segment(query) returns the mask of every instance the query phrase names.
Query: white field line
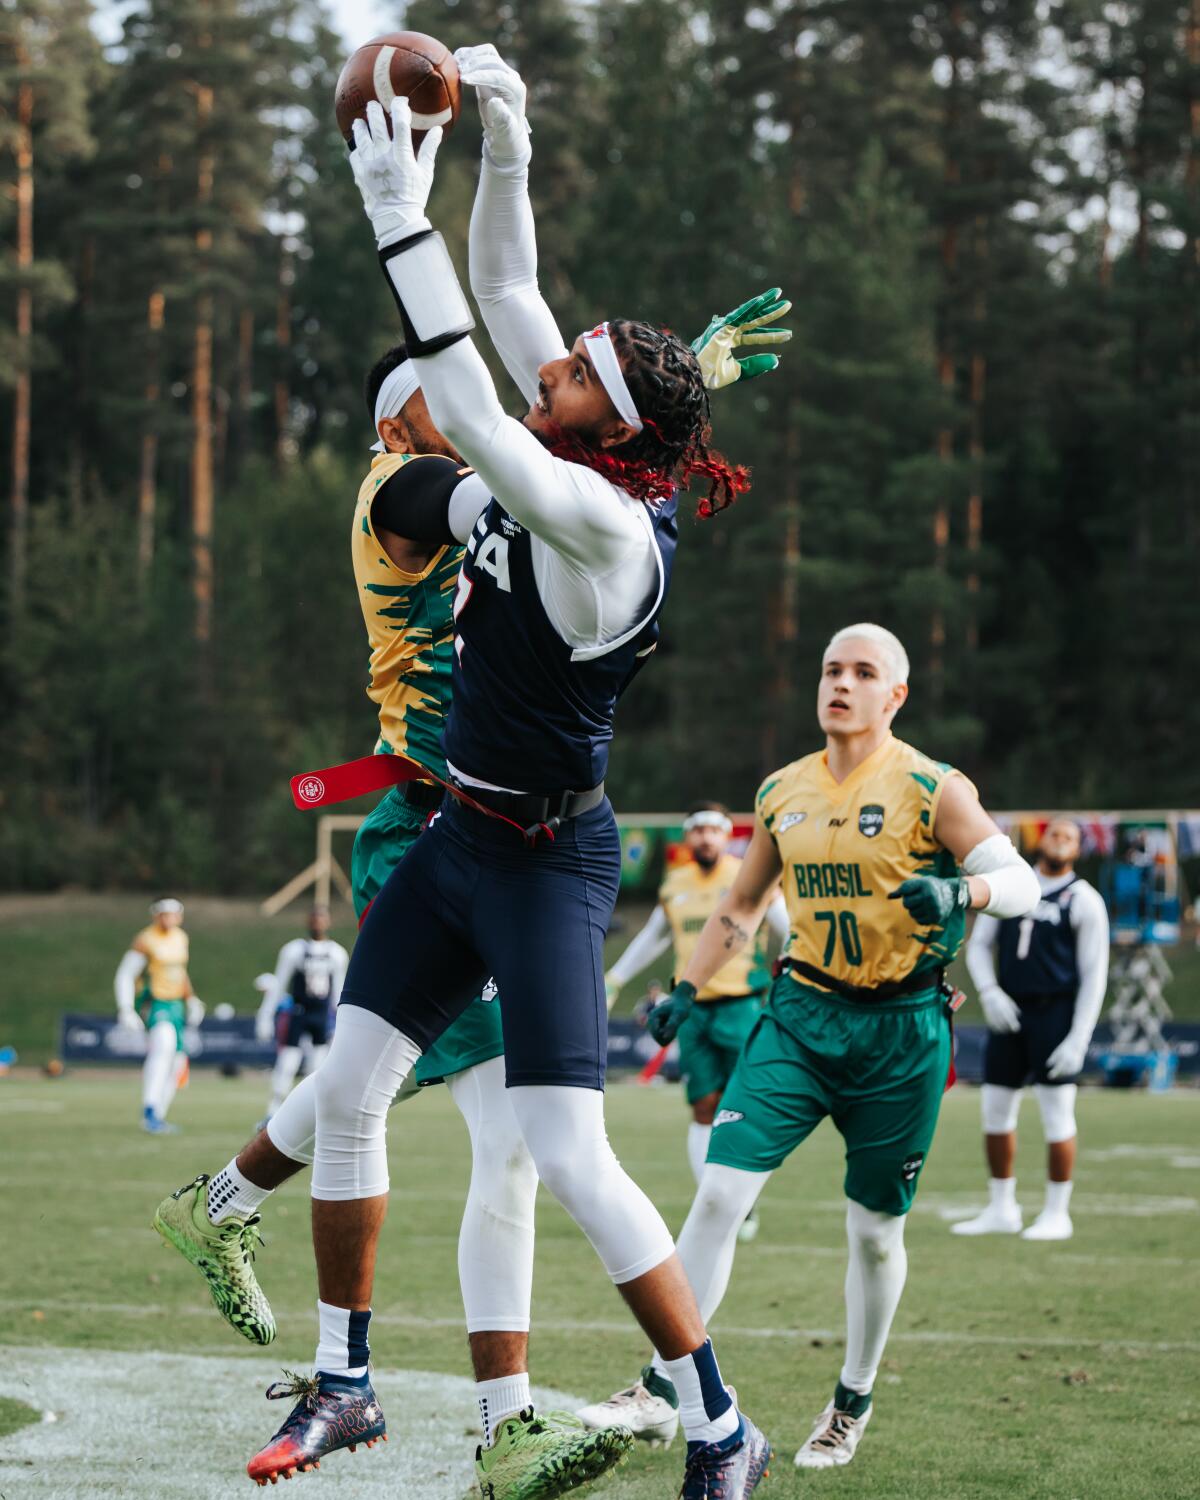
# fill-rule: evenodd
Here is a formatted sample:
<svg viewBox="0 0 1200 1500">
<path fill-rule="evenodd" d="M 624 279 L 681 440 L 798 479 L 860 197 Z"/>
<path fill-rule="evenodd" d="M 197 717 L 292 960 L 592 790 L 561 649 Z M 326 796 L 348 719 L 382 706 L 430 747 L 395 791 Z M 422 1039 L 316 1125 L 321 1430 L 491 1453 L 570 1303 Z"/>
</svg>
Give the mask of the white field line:
<svg viewBox="0 0 1200 1500">
<path fill-rule="evenodd" d="M 0 1391 L 56 1418 L 21 1430 L 0 1442 L 0 1491 L 25 1500 L 76 1500 L 109 1495 L 127 1500 L 224 1500 L 235 1494 L 255 1495 L 245 1474 L 245 1463 L 279 1425 L 291 1404 L 262 1400 L 266 1385 L 279 1378 L 278 1365 L 260 1355 L 233 1358 L 36 1348 L 4 1349 L 0 1358 Z M 332 1470 L 336 1495 L 352 1500 L 394 1500 L 399 1494 L 419 1500 L 460 1500 L 473 1482 L 473 1458 L 479 1423 L 472 1382 L 464 1377 L 404 1370 L 374 1372 L 374 1385 L 391 1426 L 388 1443 L 368 1452 L 333 1454 L 323 1465 L 317 1484 Z M 543 1390 L 534 1393 L 543 1407 L 574 1407 L 584 1398 Z"/>
<path fill-rule="evenodd" d="M 1071 1348 L 1084 1348 L 1117 1354 L 1126 1350 L 1200 1354 L 1200 1341 L 1074 1338 L 1066 1334 L 1061 1336 L 997 1334 L 933 1330 L 892 1332 L 890 1342 L 929 1345 Z M 182 1317 L 215 1318 L 213 1310 L 205 1306 L 194 1306 L 71 1300 L 0 1299 L 0 1311 L 40 1311 L 109 1314 L 120 1317 L 177 1320 Z M 835 1341 L 843 1339 L 844 1329 L 759 1327 L 728 1324 L 718 1319 L 715 1324 L 717 1334 L 767 1341 Z M 537 1318 L 533 1332 L 580 1333 L 628 1336 L 634 1327 L 630 1320 L 588 1320 Z M 371 1324 L 418 1330 L 461 1329 L 462 1317 L 432 1317 L 374 1309 Z M 311 1319 L 311 1309 L 275 1308 L 279 1320 Z M 135 1357 L 122 1353 L 109 1357 L 123 1359 Z"/>
</svg>

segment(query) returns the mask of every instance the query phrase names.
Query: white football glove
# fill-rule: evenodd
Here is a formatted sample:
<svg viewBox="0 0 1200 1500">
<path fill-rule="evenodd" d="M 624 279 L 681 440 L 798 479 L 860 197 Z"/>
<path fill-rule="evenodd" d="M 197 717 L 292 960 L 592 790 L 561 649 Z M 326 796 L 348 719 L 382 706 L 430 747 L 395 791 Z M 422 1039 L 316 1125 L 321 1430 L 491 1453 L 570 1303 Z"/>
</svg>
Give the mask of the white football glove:
<svg viewBox="0 0 1200 1500">
<path fill-rule="evenodd" d="M 117 1023 L 122 1029 L 135 1033 L 145 1031 L 145 1025 L 141 1017 L 135 1010 L 122 1008 L 118 1010 Z"/>
<path fill-rule="evenodd" d="M 979 997 L 987 1025 L 991 1031 L 999 1033 L 1015 1033 L 1020 1031 L 1021 1025 L 1019 1008 L 1009 995 L 998 985 L 992 985 L 981 991 Z"/>
<path fill-rule="evenodd" d="M 414 153 L 411 136 L 411 108 L 406 97 L 396 96 L 391 105 L 391 134 L 383 107 L 374 99 L 367 104 L 367 122 L 355 119 L 352 128 L 356 147 L 350 154 L 350 165 L 380 249 L 428 226 L 426 207 L 433 182 L 435 157 L 443 134 L 441 126 L 431 129 L 421 143 L 419 153 Z"/>
<path fill-rule="evenodd" d="M 492 44 L 458 49 L 454 54 L 461 80 L 476 90 L 488 154 L 497 166 L 508 167 L 525 166 L 532 155 L 528 139 L 530 128 L 526 116 L 527 89 L 518 72 L 502 60 Z"/>
<path fill-rule="evenodd" d="M 1049 1055 L 1046 1066 L 1047 1079 L 1054 1080 L 1073 1077 L 1081 1072 L 1086 1058 L 1090 1037 L 1072 1030 L 1067 1036 Z"/>
<path fill-rule="evenodd" d="M 191 1027 L 199 1027 L 203 1021 L 206 1014 L 206 1005 L 194 994 L 186 1000 L 186 1024 Z"/>
</svg>

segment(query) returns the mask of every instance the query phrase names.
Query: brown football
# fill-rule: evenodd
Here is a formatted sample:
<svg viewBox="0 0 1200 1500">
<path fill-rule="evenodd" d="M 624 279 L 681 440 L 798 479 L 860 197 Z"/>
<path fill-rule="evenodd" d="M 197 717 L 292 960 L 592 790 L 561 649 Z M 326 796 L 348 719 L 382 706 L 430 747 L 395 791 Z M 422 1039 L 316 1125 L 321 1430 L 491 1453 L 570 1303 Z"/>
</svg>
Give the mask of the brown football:
<svg viewBox="0 0 1200 1500">
<path fill-rule="evenodd" d="M 377 99 L 389 114 L 393 98 L 400 95 L 408 97 L 413 114 L 412 140 L 416 149 L 430 129 L 440 124 L 447 133 L 458 118 L 461 102 L 461 87 L 457 65 L 451 52 L 442 42 L 420 32 L 406 31 L 377 37 L 355 50 L 343 67 L 335 89 L 335 110 L 338 127 L 348 144 L 352 144 L 352 120 L 365 117 L 367 103 Z"/>
</svg>

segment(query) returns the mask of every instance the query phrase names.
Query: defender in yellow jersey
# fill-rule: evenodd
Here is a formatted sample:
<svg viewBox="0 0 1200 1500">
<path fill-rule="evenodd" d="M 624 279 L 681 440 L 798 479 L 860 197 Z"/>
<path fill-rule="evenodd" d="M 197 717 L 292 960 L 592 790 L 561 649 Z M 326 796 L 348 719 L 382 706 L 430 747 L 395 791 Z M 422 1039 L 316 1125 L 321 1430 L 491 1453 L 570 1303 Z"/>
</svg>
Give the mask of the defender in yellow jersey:
<svg viewBox="0 0 1200 1500">
<path fill-rule="evenodd" d="M 729 1279 L 738 1227 L 772 1172 L 827 1115 L 845 1139 L 848 1242 L 846 1356 L 834 1394 L 795 1459 L 799 1468 L 824 1468 L 849 1463 L 870 1417 L 872 1387 L 906 1274 L 903 1226 L 932 1137 L 951 1058 L 950 1020 L 942 974 L 962 941 L 967 908 L 1016 917 L 1034 909 L 1039 893 L 1032 872 L 981 806 L 968 779 L 891 736 L 891 723 L 907 697 L 908 661 L 899 640 L 879 626 L 862 624 L 837 632 L 825 653 L 816 708 L 827 745 L 767 778 L 757 794 L 755 832 L 733 887 L 710 918 L 674 991 L 651 1015 L 660 1037 L 684 1024 L 705 984 L 752 935 L 779 880 L 790 918 L 790 939 L 777 980 L 721 1101 L 699 1190 L 677 1246 L 705 1317 L 716 1311 Z"/>
<path fill-rule="evenodd" d="M 165 896 L 151 905 L 152 923 L 136 935 L 119 965 L 114 982 L 119 1024 L 127 1030 L 146 1033 L 146 1055 L 143 1067 L 143 1128 L 151 1133 L 172 1133 L 177 1127 L 166 1122 L 166 1115 L 188 1065 L 183 1036 L 186 1024 L 199 1025 L 205 1008 L 195 995 L 188 974 L 189 942 L 182 927 L 183 907 L 178 900 Z M 135 993 L 137 980 L 144 975 L 140 993 Z"/>
<path fill-rule="evenodd" d="M 761 931 L 754 942 L 728 960 L 699 992 L 697 1006 L 679 1032 L 679 1063 L 693 1117 L 688 1133 L 688 1158 L 697 1181 L 702 1173 L 713 1120 L 724 1089 L 761 1009 L 770 980 Z M 692 858 L 668 872 L 650 918 L 605 976 L 611 1008 L 623 986 L 669 948 L 673 949 L 673 973 L 682 973 L 710 916 L 732 887 L 742 861 L 727 850 L 733 827 L 728 809 L 716 802 L 700 802 L 690 810 L 684 824 L 684 842 Z M 781 897 L 769 907 L 765 919 L 779 947 L 787 941 L 787 915 Z"/>
</svg>

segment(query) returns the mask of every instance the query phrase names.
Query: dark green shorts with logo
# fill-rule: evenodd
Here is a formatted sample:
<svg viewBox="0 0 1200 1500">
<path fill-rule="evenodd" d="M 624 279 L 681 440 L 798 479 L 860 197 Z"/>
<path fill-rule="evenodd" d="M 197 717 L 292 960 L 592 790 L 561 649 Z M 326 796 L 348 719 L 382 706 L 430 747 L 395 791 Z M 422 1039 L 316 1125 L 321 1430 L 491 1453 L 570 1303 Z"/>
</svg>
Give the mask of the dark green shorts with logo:
<svg viewBox="0 0 1200 1500">
<path fill-rule="evenodd" d="M 713 1093 L 722 1093 L 732 1075 L 745 1043 L 761 1013 L 765 996 L 760 994 L 697 1003 L 678 1032 L 679 1062 L 689 1105 Z"/>
<path fill-rule="evenodd" d="M 873 1211 L 901 1216 L 911 1208 L 920 1172 L 932 1142 L 951 1057 L 950 1021 L 941 995 L 935 990 L 871 1004 L 854 1003 L 803 985 L 786 974 L 777 980 L 725 1092 L 714 1125 L 707 1161 L 748 1171 L 771 1172 L 829 1115 L 846 1143 L 845 1196 Z"/>
<path fill-rule="evenodd" d="M 360 826 L 353 847 L 351 874 L 355 911 L 359 918 L 412 844 L 429 816 L 428 809 L 415 808 L 406 801 L 401 788 L 392 788 Z M 419 1058 L 413 1072 L 418 1084 L 431 1084 L 504 1053 L 500 1006 L 493 997 L 473 1001 L 432 1047 Z"/>
<path fill-rule="evenodd" d="M 155 1025 L 165 1020 L 175 1028 L 177 1052 L 185 1051 L 184 1040 L 187 1010 L 186 1002 L 182 1000 L 163 1000 L 154 998 L 146 989 L 138 1002 L 144 1013 L 143 1017 L 147 1032 L 151 1031 Z"/>
</svg>

